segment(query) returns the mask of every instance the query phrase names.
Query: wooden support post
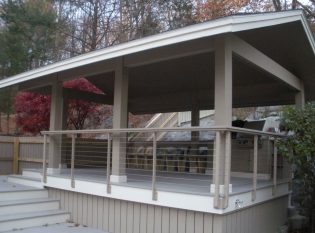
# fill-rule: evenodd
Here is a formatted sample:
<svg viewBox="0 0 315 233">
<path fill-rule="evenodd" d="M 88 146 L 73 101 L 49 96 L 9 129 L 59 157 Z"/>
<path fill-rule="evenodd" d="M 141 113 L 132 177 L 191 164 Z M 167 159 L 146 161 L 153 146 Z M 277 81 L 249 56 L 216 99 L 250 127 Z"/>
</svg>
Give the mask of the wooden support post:
<svg viewBox="0 0 315 233">
<path fill-rule="evenodd" d="M 111 164 L 111 136 L 112 135 L 108 134 L 108 138 L 107 153 L 107 171 L 106 169 L 107 175 L 106 179 L 107 181 L 107 193 L 110 194 L 111 192 L 111 184 L 110 180 L 111 170 L 110 162 Z"/>
<path fill-rule="evenodd" d="M 199 146 L 199 131 L 191 131 L 191 141 L 192 145 L 191 149 L 192 155 L 190 158 L 190 162 L 189 164 L 190 166 L 189 171 L 193 173 L 200 173 L 199 158 L 198 154 Z M 200 112 L 198 107 L 195 107 L 191 112 L 191 126 L 194 127 L 200 126 Z"/>
<path fill-rule="evenodd" d="M 278 157 L 277 155 L 278 153 L 276 145 L 276 141 L 274 141 L 274 153 L 273 168 L 273 187 L 272 194 L 274 195 L 276 194 L 277 182 L 277 157 Z"/>
<path fill-rule="evenodd" d="M 216 37 L 215 42 L 215 67 L 214 90 L 214 106 L 215 114 L 214 118 L 215 122 L 215 126 L 221 126 L 227 127 L 231 126 L 232 122 L 232 93 L 233 89 L 232 74 L 233 76 L 232 68 L 233 64 L 232 57 L 232 50 L 231 39 L 229 35 L 224 35 Z M 225 161 L 226 149 L 228 155 L 230 148 L 226 148 L 226 141 L 225 134 L 218 132 L 216 134 L 216 148 L 214 157 L 214 172 L 213 174 L 214 178 L 215 193 L 214 208 L 220 209 L 224 209 L 224 197 L 225 174 L 227 174 L 225 171 Z M 223 188 L 220 194 L 220 187 Z"/>
<path fill-rule="evenodd" d="M 43 151 L 43 164 L 42 179 L 43 183 L 47 183 L 47 136 L 48 135 L 44 134 Z"/>
<path fill-rule="evenodd" d="M 123 57 L 117 60 L 115 67 L 114 95 L 113 116 L 113 128 L 116 129 L 128 128 L 128 69 L 124 65 Z M 127 133 L 113 133 L 112 152 L 112 167 L 111 182 L 119 183 L 122 182 L 127 182 L 126 167 L 126 163 L 127 145 L 128 137 Z"/>
<path fill-rule="evenodd" d="M 157 151 L 157 136 L 155 131 L 153 134 L 153 158 L 152 175 L 152 200 L 156 201 L 157 199 L 156 181 L 156 167 Z"/>
<path fill-rule="evenodd" d="M 254 153 L 253 170 L 253 184 L 252 197 L 252 201 L 255 201 L 256 199 L 257 182 L 258 163 L 258 135 L 255 135 L 254 138 Z"/>
<path fill-rule="evenodd" d="M 231 133 L 229 130 L 225 135 L 225 171 L 224 190 L 224 208 L 226 208 L 228 207 L 229 199 L 229 195 L 230 189 L 229 191 L 230 186 L 230 182 L 231 166 Z"/>
<path fill-rule="evenodd" d="M 56 77 L 56 78 L 52 84 L 51 94 L 50 121 L 49 131 L 58 130 L 62 130 L 63 110 L 63 95 L 62 87 L 63 89 L 62 82 L 58 81 L 58 77 Z M 57 169 L 61 168 L 61 151 L 62 135 L 50 135 L 49 140 L 49 148 L 48 167 L 51 169 Z"/>
<path fill-rule="evenodd" d="M 213 171 L 214 177 L 214 208 L 219 208 L 219 202 L 220 182 L 219 184 L 220 179 L 219 174 L 220 170 L 220 166 L 219 159 L 221 158 L 218 158 L 221 153 L 220 154 L 221 146 L 221 134 L 218 130 L 218 132 L 216 132 L 215 144 L 215 148 L 214 159 L 213 167 L 214 173 Z"/>
<path fill-rule="evenodd" d="M 71 151 L 71 188 L 75 188 L 74 170 L 75 154 L 75 139 L 76 135 L 74 134 L 70 135 L 72 136 Z"/>
<path fill-rule="evenodd" d="M 19 155 L 20 145 L 19 138 L 17 137 L 14 138 L 13 153 L 13 172 L 14 174 L 18 174 L 19 172 Z"/>
<path fill-rule="evenodd" d="M 301 89 L 295 96 L 295 106 L 298 108 L 303 108 L 305 104 L 305 91 L 304 84 L 302 80 L 300 80 Z"/>
</svg>

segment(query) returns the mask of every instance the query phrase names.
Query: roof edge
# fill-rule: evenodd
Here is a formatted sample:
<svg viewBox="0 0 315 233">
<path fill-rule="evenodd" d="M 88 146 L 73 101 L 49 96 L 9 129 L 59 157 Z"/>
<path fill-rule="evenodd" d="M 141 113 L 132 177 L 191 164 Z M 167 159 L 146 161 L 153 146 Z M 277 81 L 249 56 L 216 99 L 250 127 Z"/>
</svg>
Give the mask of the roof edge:
<svg viewBox="0 0 315 233">
<path fill-rule="evenodd" d="M 201 38 L 213 36 L 226 33 L 235 32 L 282 24 L 300 20 L 307 36 L 314 53 L 315 55 L 315 42 L 311 31 L 305 16 L 302 10 L 293 10 L 295 11 L 273 12 L 253 14 L 235 15 L 225 17 L 214 20 L 185 27 L 131 41 L 117 45 L 94 51 L 54 63 L 32 70 L 9 77 L 0 81 L 0 88 L 6 87 L 45 76 L 50 75 L 57 74 L 60 72 L 81 66 L 112 59 L 147 50 Z"/>
</svg>

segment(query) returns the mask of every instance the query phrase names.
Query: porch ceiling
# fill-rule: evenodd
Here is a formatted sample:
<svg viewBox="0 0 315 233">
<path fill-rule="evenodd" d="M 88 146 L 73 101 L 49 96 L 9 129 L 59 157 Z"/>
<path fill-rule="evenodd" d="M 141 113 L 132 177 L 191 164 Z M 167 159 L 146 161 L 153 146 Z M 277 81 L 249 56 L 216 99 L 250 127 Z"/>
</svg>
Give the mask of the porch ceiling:
<svg viewBox="0 0 315 233">
<path fill-rule="evenodd" d="M 132 68 L 129 71 L 129 111 L 136 114 L 192 110 L 191 109 L 197 106 L 201 109 L 214 109 L 214 53 L 205 53 L 156 63 Z M 265 72 L 235 55 L 233 58 L 233 107 L 242 107 L 272 105 L 289 104 L 294 103 L 294 98 L 295 94 L 294 90 Z M 87 77 L 87 79 L 106 93 L 113 93 L 114 83 L 114 73 L 110 72 L 104 74 Z"/>
<path fill-rule="evenodd" d="M 307 36 L 305 36 L 305 30 L 300 21 L 293 22 L 269 27 L 265 27 L 254 30 L 246 30 L 235 33 L 241 38 L 287 69 L 304 81 L 306 98 L 307 101 L 315 101 L 315 60 L 314 51 L 311 44 L 310 44 Z M 309 36 L 313 39 L 313 33 Z"/>
<path fill-rule="evenodd" d="M 114 79 L 114 69 L 115 59 L 123 56 L 129 71 L 129 111 L 137 114 L 144 113 L 166 112 L 190 110 L 197 105 L 201 109 L 214 109 L 214 65 L 213 38 L 220 34 L 233 33 L 278 63 L 297 77 L 304 81 L 306 100 L 315 100 L 315 84 L 314 80 L 315 66 L 315 45 L 313 37 L 301 11 L 287 12 L 234 16 L 224 18 L 137 40 L 77 57 L 0 81 L 0 88 L 18 84 L 21 90 L 30 90 L 42 93 L 49 93 L 49 88 L 45 87 L 50 84 L 53 79 L 68 80 L 77 77 L 85 77 L 106 93 L 104 103 L 111 104 L 113 99 Z M 294 103 L 295 91 L 284 83 L 244 59 L 233 55 L 233 107 L 240 107 L 290 104 Z"/>
</svg>

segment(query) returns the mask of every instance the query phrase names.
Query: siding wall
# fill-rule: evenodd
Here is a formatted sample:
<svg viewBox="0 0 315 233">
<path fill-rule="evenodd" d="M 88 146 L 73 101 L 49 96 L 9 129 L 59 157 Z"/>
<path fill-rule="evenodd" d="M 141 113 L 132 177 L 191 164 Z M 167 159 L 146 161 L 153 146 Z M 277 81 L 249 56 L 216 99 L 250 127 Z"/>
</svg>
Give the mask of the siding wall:
<svg viewBox="0 0 315 233">
<path fill-rule="evenodd" d="M 286 209 L 288 201 L 287 197 L 280 198 L 260 205 L 238 211 L 228 215 L 223 216 L 186 210 L 177 209 L 118 200 L 90 195 L 57 189 L 49 188 L 49 197 L 54 198 L 61 199 L 61 207 L 71 213 L 71 220 L 78 223 L 113 233 L 253 233 L 275 233 L 279 226 L 283 225 L 286 220 Z"/>
</svg>

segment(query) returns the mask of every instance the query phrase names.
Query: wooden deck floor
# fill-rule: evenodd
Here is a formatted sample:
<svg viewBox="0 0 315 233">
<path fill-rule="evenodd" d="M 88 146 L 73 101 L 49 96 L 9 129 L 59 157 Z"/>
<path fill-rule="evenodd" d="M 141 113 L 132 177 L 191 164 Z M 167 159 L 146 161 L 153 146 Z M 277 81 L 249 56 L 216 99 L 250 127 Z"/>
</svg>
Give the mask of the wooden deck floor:
<svg viewBox="0 0 315 233">
<path fill-rule="evenodd" d="M 157 177 L 156 181 L 157 186 L 157 190 L 174 192 L 187 193 L 199 195 L 210 195 L 210 186 L 212 183 L 212 175 L 198 174 L 181 173 L 171 172 L 157 172 Z M 127 183 L 114 184 L 117 185 L 134 187 L 146 189 L 151 189 L 152 185 L 152 174 L 150 171 L 138 170 L 127 170 Z M 98 169 L 75 169 L 75 179 L 80 180 L 85 180 L 93 182 L 103 183 L 107 183 L 106 170 Z M 232 190 L 232 194 L 236 194 L 250 191 L 252 188 L 252 179 L 250 178 L 231 177 Z M 272 185 L 272 180 L 258 180 L 257 188 L 261 188 L 266 187 Z M 52 174 L 52 176 L 64 177 L 70 179 L 70 169 L 63 169 L 60 173 L 56 174 Z M 39 170 L 36 171 L 40 172 Z"/>
</svg>

